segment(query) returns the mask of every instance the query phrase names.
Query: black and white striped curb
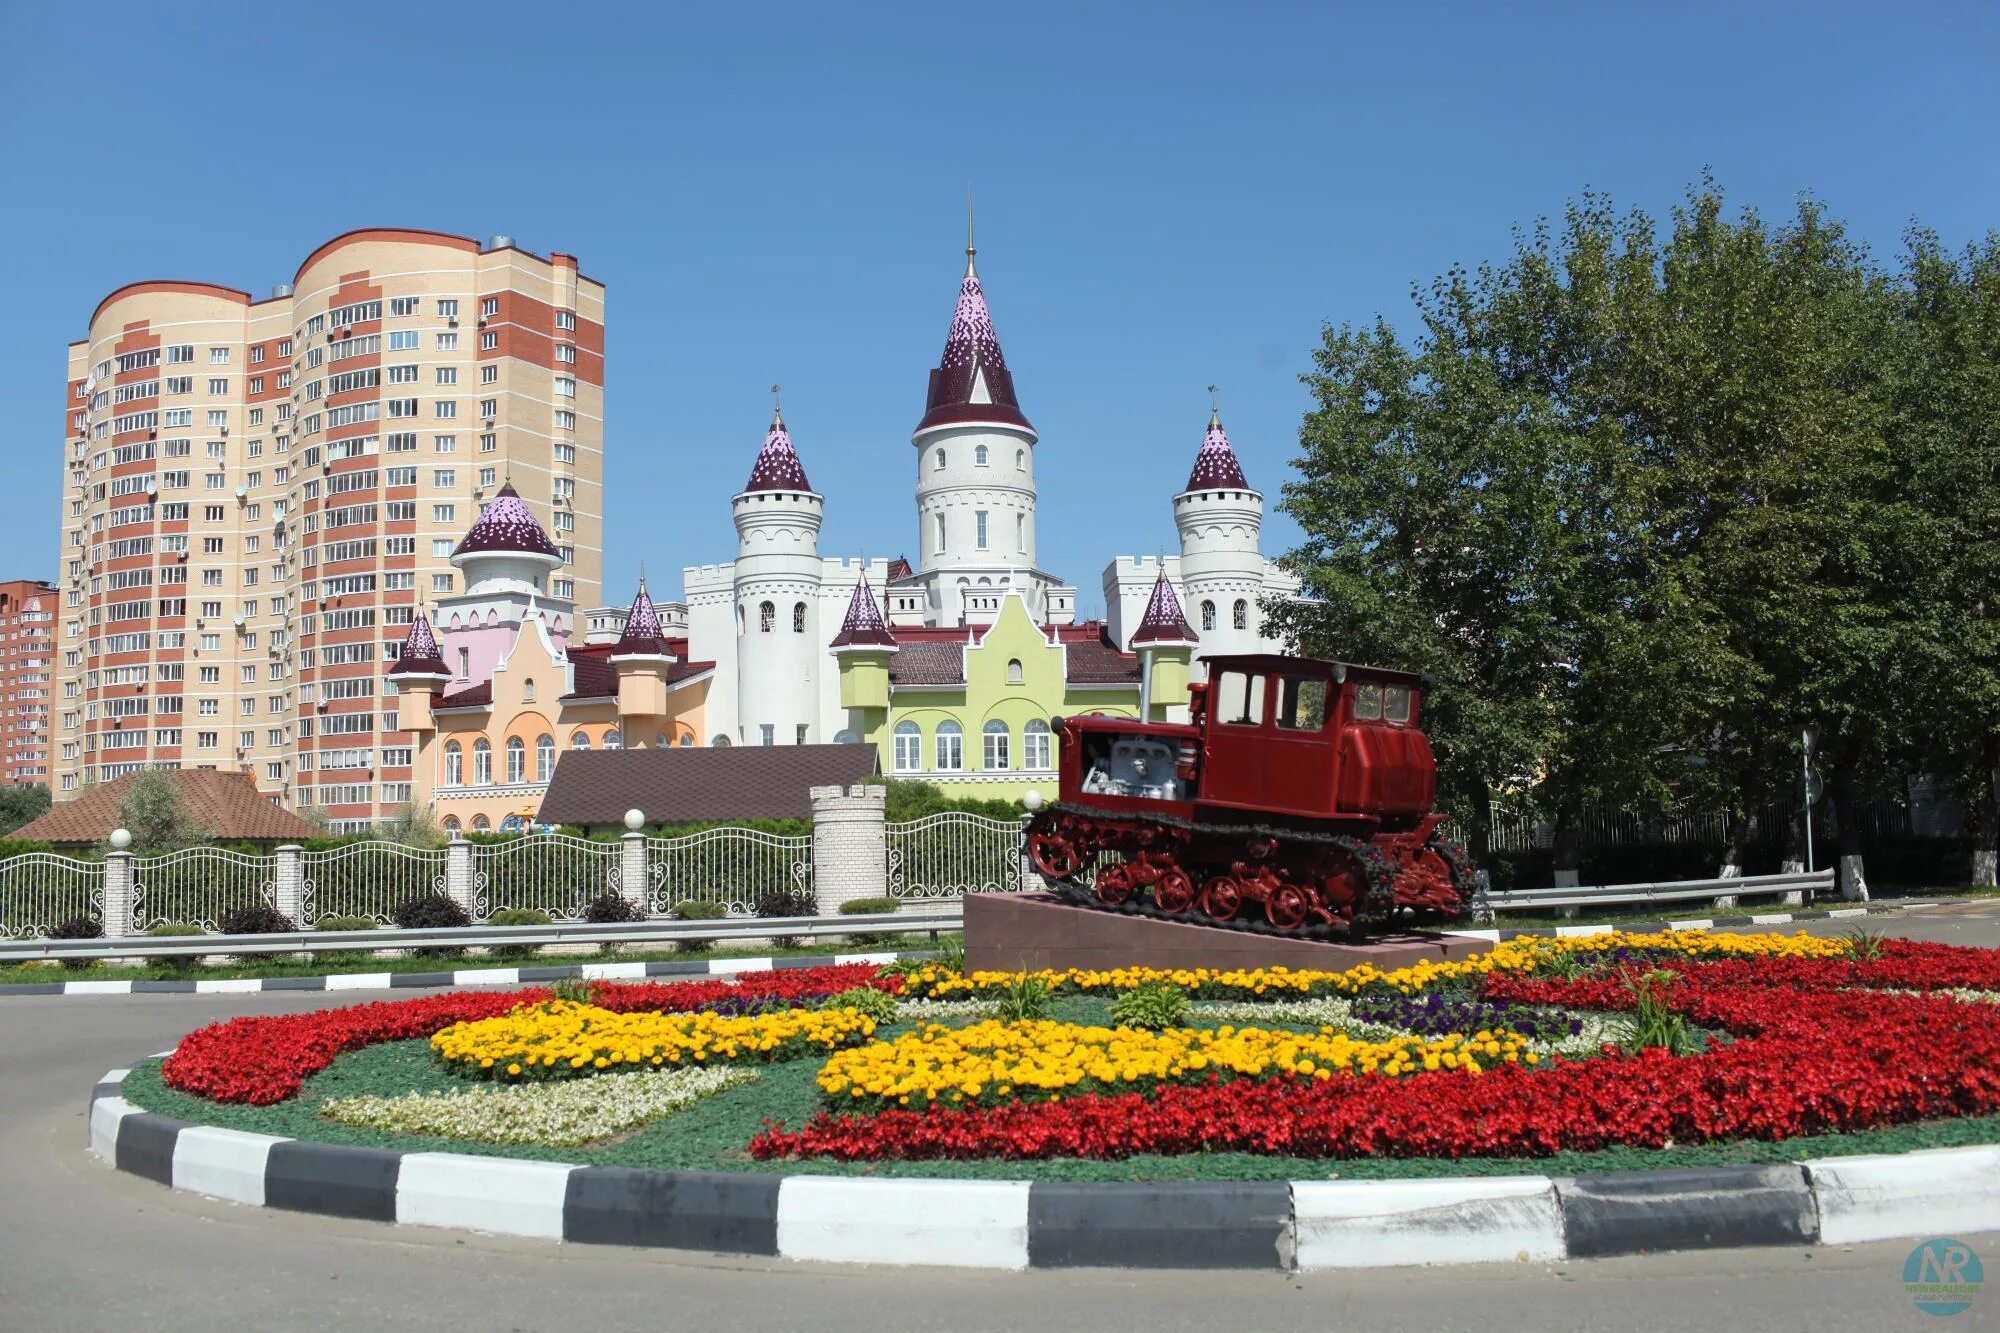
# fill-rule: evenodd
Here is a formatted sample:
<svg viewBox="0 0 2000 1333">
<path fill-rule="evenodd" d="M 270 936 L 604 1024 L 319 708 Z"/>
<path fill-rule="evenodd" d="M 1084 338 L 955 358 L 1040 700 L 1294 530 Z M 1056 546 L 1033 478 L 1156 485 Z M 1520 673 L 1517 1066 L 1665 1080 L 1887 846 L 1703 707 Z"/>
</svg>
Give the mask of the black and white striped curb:
<svg viewBox="0 0 2000 1333">
<path fill-rule="evenodd" d="M 1096 1183 L 1069 1181 L 898 1179 L 678 1171 L 586 1166 L 439 1152 L 411 1152 L 297 1140 L 179 1122 L 135 1107 L 121 1097 L 124 1069 L 95 1085 L 89 1115 L 89 1145 L 106 1163 L 174 1188 L 243 1204 L 338 1216 L 584 1243 L 655 1247 L 812 1261 L 1018 1269 L 1060 1267 L 1324 1269 L 1491 1262 L 1548 1262 L 1631 1253 L 1747 1246 L 1797 1246 L 1976 1232 L 2000 1227 L 2000 1145 L 1813 1160 L 1804 1163 L 1555 1177 L 1532 1175 L 1386 1181 Z"/>
<path fill-rule="evenodd" d="M 1563 938 L 1584 937 L 1618 932 L 1638 934 L 1682 930 L 1728 929 L 1753 925 L 1770 925 L 1864 916 L 1936 907 L 1943 904 L 1931 901 L 1897 901 L 1844 908 L 1733 915 L 1708 918 L 1682 918 L 1651 921 L 1616 921 L 1573 926 L 1530 928 L 1452 928 L 1451 934 L 1497 943 L 1523 937 Z"/>
<path fill-rule="evenodd" d="M 685 961 L 615 962 L 539 967 L 487 967 L 402 973 L 380 972 L 331 974 L 322 976 L 185 980 L 65 981 L 0 985 L 0 995 L 227 994 L 272 991 L 335 991 L 370 989 L 443 988 L 479 985 L 522 985 L 577 978 L 611 980 L 680 979 L 858 963 L 881 964 L 938 957 L 937 951 L 889 951 L 769 958 L 730 958 Z"/>
</svg>

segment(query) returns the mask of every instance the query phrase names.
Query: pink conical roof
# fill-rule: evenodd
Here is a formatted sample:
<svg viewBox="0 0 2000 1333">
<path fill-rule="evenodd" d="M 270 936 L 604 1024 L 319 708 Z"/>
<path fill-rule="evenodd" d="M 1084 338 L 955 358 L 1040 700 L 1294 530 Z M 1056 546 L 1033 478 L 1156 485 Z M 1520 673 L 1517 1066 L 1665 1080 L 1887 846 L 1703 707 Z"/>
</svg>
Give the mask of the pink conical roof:
<svg viewBox="0 0 2000 1333">
<path fill-rule="evenodd" d="M 409 675 L 431 675 L 448 676 L 449 672 L 427 617 L 419 613 L 415 618 L 399 652 L 395 666 L 388 674 L 392 676 Z"/>
<path fill-rule="evenodd" d="M 917 430 L 961 422 L 995 422 L 1033 429 L 1018 406 L 1014 388 L 972 259 L 972 250 L 968 247 L 968 263 L 939 367 L 931 372 L 925 413 Z M 989 402 L 979 403 L 972 401 L 976 382 L 983 380 Z"/>
<path fill-rule="evenodd" d="M 642 575 L 636 596 L 630 607 L 623 631 L 609 657 L 638 656 L 671 656 L 656 607 L 651 600 Z"/>
<path fill-rule="evenodd" d="M 856 585 L 840 630 L 831 642 L 830 647 L 896 647 L 896 640 L 883 619 L 865 575 Z"/>
<path fill-rule="evenodd" d="M 1197 634 L 1187 623 L 1178 599 L 1163 569 L 1158 577 L 1140 624 L 1131 641 L 1134 648 L 1156 643 L 1192 643 L 1197 641 Z"/>
<path fill-rule="evenodd" d="M 484 506 L 478 518 L 456 549 L 454 554 L 493 552 L 527 553 L 559 558 L 559 552 L 510 482 L 503 485 L 494 498 Z"/>
<path fill-rule="evenodd" d="M 745 492 L 764 491 L 810 491 L 811 487 L 779 413 L 774 412 L 772 424 L 744 488 Z"/>
<path fill-rule="evenodd" d="M 1219 421 L 1219 414 L 1212 411 L 1211 419 L 1185 489 L 1189 491 L 1224 489 L 1250 489 L 1226 432 Z"/>
</svg>

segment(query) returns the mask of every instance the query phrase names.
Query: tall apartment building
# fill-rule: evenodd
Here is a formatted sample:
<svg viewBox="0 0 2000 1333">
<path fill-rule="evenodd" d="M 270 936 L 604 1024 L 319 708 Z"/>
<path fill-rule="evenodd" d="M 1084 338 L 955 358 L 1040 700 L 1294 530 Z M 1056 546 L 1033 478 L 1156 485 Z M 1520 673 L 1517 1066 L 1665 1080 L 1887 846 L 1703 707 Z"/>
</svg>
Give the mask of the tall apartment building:
<svg viewBox="0 0 2000 1333">
<path fill-rule="evenodd" d="M 55 586 L 40 580 L 0 581 L 0 696 L 4 696 L 4 714 L 0 714 L 0 780 L 9 785 L 43 785 L 49 783 L 50 701 L 55 691 L 53 667 L 55 615 L 59 594 Z"/>
<path fill-rule="evenodd" d="M 137 282 L 110 293 L 91 315 L 88 339 L 69 345 L 53 795 L 57 801 L 145 765 L 249 770 L 263 791 L 295 808 L 318 805 L 343 828 L 391 813 L 410 794 L 412 750 L 383 677 L 418 607 L 457 591 L 449 555 L 482 504 L 510 479 L 566 557 L 549 590 L 582 606 L 602 601 L 603 285 L 580 274 L 575 257 L 424 231 L 370 228 L 322 244 L 265 301 L 223 286 L 177 281 Z"/>
</svg>

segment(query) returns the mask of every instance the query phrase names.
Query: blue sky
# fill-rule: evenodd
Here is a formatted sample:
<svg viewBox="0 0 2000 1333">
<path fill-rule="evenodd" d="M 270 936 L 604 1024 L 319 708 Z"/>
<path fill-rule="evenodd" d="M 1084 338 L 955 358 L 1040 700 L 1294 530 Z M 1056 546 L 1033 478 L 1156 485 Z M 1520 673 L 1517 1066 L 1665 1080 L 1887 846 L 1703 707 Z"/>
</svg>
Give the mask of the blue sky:
<svg viewBox="0 0 2000 1333">
<path fill-rule="evenodd" d="M 8 7 L 0 15 L 0 237 L 10 258 L 11 317 L 0 324 L 0 392 L 12 484 L 0 534 L 0 577 L 54 573 L 64 352 L 103 293 L 130 280 L 189 277 L 265 292 L 322 241 L 350 227 L 405 224 L 570 251 L 609 288 L 607 583 L 621 600 L 637 575 L 733 555 L 728 506 L 760 443 L 774 380 L 813 483 L 829 497 L 823 552 L 915 553 L 911 431 L 947 327 L 960 270 L 966 183 L 977 188 L 981 272 L 1024 409 L 1039 429 L 1041 563 L 1081 586 L 1083 611 L 1100 611 L 1099 572 L 1111 555 L 1173 549 L 1169 504 L 1199 444 L 1212 381 L 1249 478 L 1275 503 L 1308 399 L 1298 381 L 1324 322 L 1407 321 L 1411 282 L 1504 253 L 1509 233 L 1589 186 L 1662 214 L 1708 166 L 1733 199 L 1779 214 L 1811 190 L 1885 256 L 1913 216 L 1959 244 L 2000 223 L 1993 127 L 2000 118 L 2000 8 L 1990 5 L 811 5 L 427 5 Z M 1273 513 L 1265 548 L 1281 552 L 1297 530 Z"/>
</svg>

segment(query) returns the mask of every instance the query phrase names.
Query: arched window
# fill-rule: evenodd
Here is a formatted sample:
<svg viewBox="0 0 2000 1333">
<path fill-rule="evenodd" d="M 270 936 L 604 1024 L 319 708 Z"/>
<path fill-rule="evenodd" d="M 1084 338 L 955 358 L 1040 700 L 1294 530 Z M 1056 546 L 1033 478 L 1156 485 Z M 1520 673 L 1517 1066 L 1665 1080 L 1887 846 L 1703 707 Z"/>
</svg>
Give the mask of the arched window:
<svg viewBox="0 0 2000 1333">
<path fill-rule="evenodd" d="M 545 734 L 538 737 L 536 744 L 536 782 L 545 784 L 551 780 L 556 761 L 556 747 L 552 736 Z"/>
<path fill-rule="evenodd" d="M 511 737 L 505 744 L 505 763 L 506 783 L 517 784 L 525 781 L 525 745 L 519 737 Z"/>
<path fill-rule="evenodd" d="M 1016 466 L 1017 470 L 1025 470 L 1025 449 L 1018 449 L 1016 456 Z"/>
<path fill-rule="evenodd" d="M 893 769 L 898 772 L 915 772 L 921 770 L 921 730 L 917 723 L 907 719 L 896 723 L 893 736 Z"/>
<path fill-rule="evenodd" d="M 773 632 L 775 623 L 775 604 L 769 601 L 760 603 L 760 632 L 767 634 Z"/>
<path fill-rule="evenodd" d="M 963 752 L 962 729 L 956 721 L 946 720 L 938 725 L 935 732 L 935 768 L 940 771 L 960 771 L 963 766 Z"/>
<path fill-rule="evenodd" d="M 1024 680 L 1024 670 L 1022 662 L 1018 659 L 1010 659 L 1007 664 L 1006 679 L 1009 684 L 1021 684 Z"/>
<path fill-rule="evenodd" d="M 1234 604 L 1232 618 L 1234 630 L 1247 630 L 1248 624 L 1249 609 L 1247 600 L 1237 599 Z"/>
<path fill-rule="evenodd" d="M 579 751 L 587 751 L 592 747 L 588 733 L 580 729 L 571 736 L 571 749 Z"/>
<path fill-rule="evenodd" d="M 943 469 L 946 465 L 946 451 L 942 448 L 937 448 L 934 454 L 934 467 L 937 469 Z"/>
<path fill-rule="evenodd" d="M 792 632 L 797 633 L 805 633 L 806 627 L 807 604 L 803 602 L 797 602 L 794 607 L 792 615 Z"/>
<path fill-rule="evenodd" d="M 452 787 L 463 785 L 463 754 L 461 744 L 454 740 L 447 743 L 444 749 L 444 769 L 443 784 Z"/>
<path fill-rule="evenodd" d="M 608 731 L 604 737 L 603 746 L 606 750 L 622 750 L 622 733 L 615 728 Z"/>
<path fill-rule="evenodd" d="M 656 733 L 655 744 L 655 748 L 669 748 L 669 741 L 667 735 L 663 730 Z"/>
<path fill-rule="evenodd" d="M 482 832 L 491 832 L 491 826 L 490 821 L 487 816 L 482 814 L 474 816 L 473 823 L 473 831 Z"/>
<path fill-rule="evenodd" d="M 491 786 L 492 777 L 491 747 L 486 739 L 482 738 L 475 742 L 473 757 L 473 786 Z"/>
<path fill-rule="evenodd" d="M 681 732 L 678 741 L 678 745 L 683 748 L 694 747 L 696 739 L 694 733 L 690 730 Z"/>
<path fill-rule="evenodd" d="M 994 719 L 986 723 L 983 729 L 983 767 L 990 771 L 1004 771 L 1010 767 L 1010 730 L 1004 721 Z"/>
<path fill-rule="evenodd" d="M 989 451 L 988 446 L 982 444 L 975 447 L 975 465 L 983 467 L 989 465 Z"/>
<path fill-rule="evenodd" d="M 944 552 L 946 544 L 946 518 L 942 513 L 935 516 L 935 528 L 934 549 L 938 552 Z"/>
<path fill-rule="evenodd" d="M 712 738 L 711 747 L 716 748 L 728 748 L 731 744 L 729 737 L 725 734 L 718 733 Z"/>
<path fill-rule="evenodd" d="M 1030 770 L 1047 770 L 1053 767 L 1051 756 L 1051 728 L 1045 720 L 1037 719 L 1029 721 L 1024 730 L 1023 768 Z"/>
<path fill-rule="evenodd" d="M 443 829 L 448 833 L 457 834 L 461 829 L 461 823 L 456 815 L 445 816 L 442 825 Z"/>
<path fill-rule="evenodd" d="M 533 678 L 527 678 L 523 680 L 522 698 L 524 702 L 536 702 L 536 686 Z"/>
<path fill-rule="evenodd" d="M 1200 628 L 1205 631 L 1215 630 L 1216 626 L 1216 607 L 1212 600 L 1204 600 L 1201 604 L 1201 623 Z"/>
</svg>

